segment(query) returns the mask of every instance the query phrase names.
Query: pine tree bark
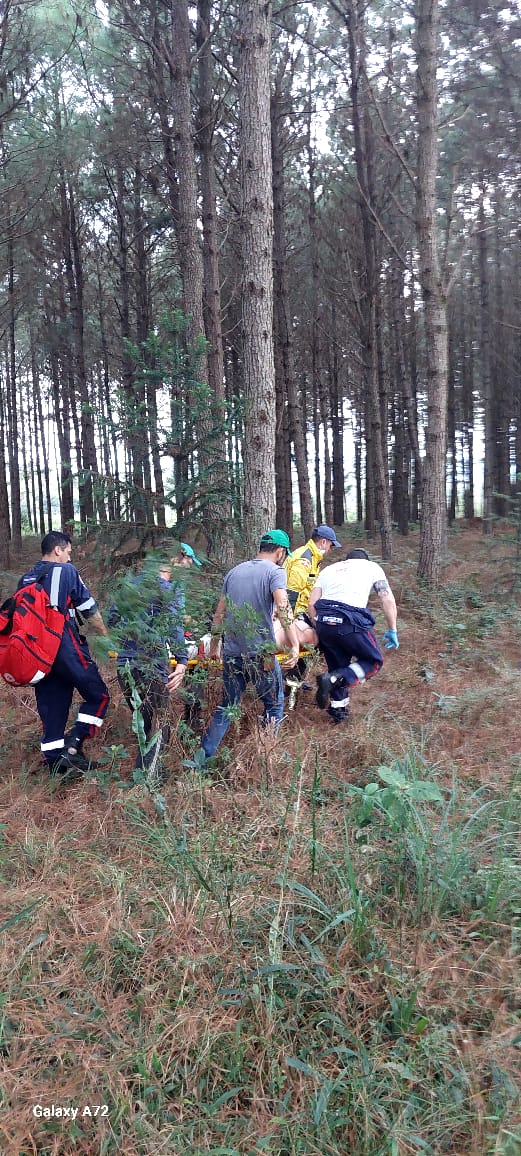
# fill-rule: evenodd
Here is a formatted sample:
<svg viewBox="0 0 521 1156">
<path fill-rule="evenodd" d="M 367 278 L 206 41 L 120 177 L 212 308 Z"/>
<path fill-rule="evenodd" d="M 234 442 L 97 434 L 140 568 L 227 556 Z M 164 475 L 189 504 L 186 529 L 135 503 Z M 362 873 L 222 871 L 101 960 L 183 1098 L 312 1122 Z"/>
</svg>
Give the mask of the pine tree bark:
<svg viewBox="0 0 521 1156">
<path fill-rule="evenodd" d="M 362 334 L 365 386 L 367 401 L 367 426 L 371 426 L 372 461 L 367 461 L 368 483 L 374 486 L 375 510 L 380 532 L 382 557 L 388 560 L 392 555 L 391 512 L 386 464 L 387 450 L 386 412 L 382 421 L 383 408 L 379 388 L 378 335 L 380 302 L 375 221 L 369 207 L 373 204 L 372 176 L 374 143 L 369 108 L 369 95 L 366 76 L 365 5 L 362 0 L 349 0 L 347 11 L 353 126 L 357 177 L 360 190 L 359 206 L 364 248 L 364 270 L 363 274 L 365 303 Z M 369 469 L 373 470 L 373 477 L 369 478 Z"/>
<path fill-rule="evenodd" d="M 8 340 L 6 351 L 7 412 L 8 452 L 10 488 L 11 528 L 11 550 L 18 558 L 21 553 L 22 538 L 21 529 L 21 507 L 19 449 L 19 431 L 16 371 L 16 325 L 14 253 L 9 224 L 8 245 Z"/>
<path fill-rule="evenodd" d="M 199 147 L 203 246 L 203 312 L 206 337 L 209 343 L 207 354 L 208 381 L 212 403 L 213 425 L 218 427 L 222 424 L 225 408 L 224 360 L 222 326 L 222 316 L 217 215 L 217 187 L 214 150 L 215 112 L 214 103 L 214 70 L 212 48 L 211 21 L 212 8 L 211 0 L 198 0 L 197 44 L 199 65 L 198 74 L 198 95 L 199 101 L 197 142 Z M 227 465 L 220 459 L 212 465 L 212 484 L 220 496 L 209 504 L 209 520 L 215 525 L 215 537 L 209 543 L 209 551 L 218 554 L 222 566 L 232 566 L 234 554 L 234 542 L 229 530 L 231 519 L 231 502 Z"/>
<path fill-rule="evenodd" d="M 333 525 L 338 526 L 343 525 L 345 516 L 344 501 L 344 432 L 343 401 L 341 389 L 338 350 L 337 320 L 335 302 L 333 298 L 331 313 L 331 337 L 329 351 L 330 409 L 331 415 L 332 437 L 332 476 L 333 498 Z"/>
<path fill-rule="evenodd" d="M 270 114 L 270 87 L 271 3 L 258 0 L 242 0 L 239 34 L 239 56 L 238 69 L 240 116 L 241 220 L 242 261 L 241 279 L 244 391 L 244 535 L 250 552 L 256 550 L 262 533 L 273 525 L 275 514 L 275 474 L 274 465 L 276 424 L 273 340 L 273 268 L 272 264 L 273 220 Z"/>
<path fill-rule="evenodd" d="M 479 213 L 479 259 L 480 281 L 480 353 L 484 414 L 484 470 L 483 493 L 483 530 L 486 535 L 492 535 L 494 531 L 492 518 L 494 510 L 495 468 L 495 428 L 493 408 L 493 396 L 491 370 L 491 337 L 490 294 L 488 260 L 488 252 L 483 192 L 480 200 Z"/>
<path fill-rule="evenodd" d="M 407 435 L 414 462 L 414 474 L 416 491 L 421 494 L 422 484 L 422 461 L 419 440 L 416 399 L 412 377 L 411 366 L 407 364 L 405 349 L 407 320 L 405 312 L 404 273 L 403 265 L 395 258 L 391 258 L 391 312 L 395 346 L 396 370 L 396 383 L 403 397 L 405 409 Z M 415 306 L 412 301 L 411 308 Z"/>
<path fill-rule="evenodd" d="M 437 124 L 437 62 L 439 23 L 438 0 L 415 0 L 418 152 L 416 183 L 416 222 L 419 256 L 419 273 L 424 311 L 425 351 L 427 391 L 427 420 L 425 466 L 423 484 L 418 576 L 433 584 L 439 583 L 447 530 L 446 489 L 447 398 L 448 362 L 447 317 L 446 296 L 440 269 L 437 235 L 436 180 L 438 165 Z"/>
<path fill-rule="evenodd" d="M 116 260 L 118 272 L 119 290 L 118 312 L 120 323 L 121 345 L 121 373 L 126 405 L 125 438 L 131 465 L 129 501 L 129 514 L 132 521 L 139 525 L 143 525 L 150 521 L 150 512 L 147 507 L 144 489 L 144 475 L 143 466 L 147 443 L 147 432 L 144 409 L 144 391 L 137 381 L 135 368 L 128 347 L 132 337 L 130 314 L 130 284 L 127 194 L 121 158 L 116 157 L 115 162 L 116 173 L 115 198 L 117 233 L 117 247 Z"/>
<path fill-rule="evenodd" d="M 38 486 L 38 521 L 39 531 L 42 536 L 46 533 L 46 523 L 50 525 L 51 510 L 50 491 L 49 456 L 48 448 L 46 445 L 40 376 L 34 335 L 31 331 L 30 343 L 31 347 L 31 368 L 33 403 L 35 422 L 34 440 Z M 47 507 L 47 518 L 45 511 Z"/>
<path fill-rule="evenodd" d="M 84 273 L 75 194 L 71 184 L 66 178 L 62 160 L 58 162 L 61 218 L 62 259 L 64 263 L 69 305 L 70 322 L 73 336 L 71 366 L 79 401 L 81 435 L 77 444 L 79 483 L 79 497 L 80 519 L 85 528 L 95 520 L 95 509 L 100 520 L 104 521 L 106 517 L 101 495 L 94 496 L 94 480 L 98 474 L 94 427 L 94 417 L 89 395 L 86 370 L 84 336 L 85 325 L 84 306 Z M 56 113 L 58 130 L 61 135 L 60 111 L 58 107 Z M 74 418 L 77 412 L 72 396 Z"/>
<path fill-rule="evenodd" d="M 320 433 L 323 414 L 322 397 L 320 333 L 319 319 L 319 288 L 320 280 L 316 194 L 316 165 L 317 161 L 312 132 L 313 99 L 312 88 L 311 61 L 308 65 L 305 135 L 308 187 L 308 223 L 311 279 L 310 309 L 311 373 L 313 405 L 313 421 L 315 460 L 315 497 L 316 525 L 324 521 L 321 479 L 321 456 Z M 325 447 L 327 442 L 327 423 L 323 432 Z M 324 492 L 324 506 L 327 500 Z"/>
<path fill-rule="evenodd" d="M 59 316 L 51 313 L 50 308 L 46 306 L 46 328 L 51 337 L 49 345 L 49 360 L 53 406 L 59 447 L 60 475 L 59 495 L 60 499 L 60 517 L 61 527 L 67 531 L 72 530 L 75 518 L 74 503 L 74 488 L 72 468 L 72 454 L 70 430 L 70 408 L 68 384 L 68 376 L 72 376 L 69 351 L 64 340 L 56 337 L 58 333 L 64 334 L 66 330 L 65 318 L 66 314 L 64 289 L 59 276 L 57 283 Z"/>
<path fill-rule="evenodd" d="M 448 386 L 447 431 L 447 479 L 449 484 L 448 505 L 448 521 L 450 525 L 455 521 L 458 501 L 457 450 L 456 440 L 457 422 L 456 410 L 457 406 L 455 382 L 455 376 L 456 368 L 455 361 L 454 344 L 449 330 L 448 353 Z"/>
<path fill-rule="evenodd" d="M 271 103 L 274 233 L 273 262 L 274 266 L 274 311 L 277 355 L 275 365 L 279 365 L 282 378 L 279 388 L 287 400 L 287 419 L 290 438 L 294 448 L 298 484 L 301 521 L 305 538 L 309 537 L 313 527 L 313 515 L 305 439 L 305 430 L 295 372 L 293 340 L 288 291 L 286 254 L 287 244 L 285 215 L 286 209 L 284 161 L 284 151 L 281 133 L 287 105 L 280 88 L 280 78 L 277 78 Z M 284 485 L 290 484 L 288 497 L 284 503 L 290 515 L 289 525 L 285 523 L 284 528 L 291 532 L 292 520 L 291 471 L 287 470 L 281 480 Z M 279 501 L 277 485 L 277 506 Z"/>
<path fill-rule="evenodd" d="M 510 477 L 510 427 L 513 414 L 513 400 L 510 377 L 507 367 L 511 362 L 507 352 L 509 331 L 504 331 L 505 303 L 502 263 L 501 210 L 502 196 L 498 193 L 495 206 L 494 249 L 494 308 L 493 327 L 495 338 L 492 351 L 494 391 L 496 398 L 496 471 L 497 493 L 495 504 L 495 511 L 499 517 L 508 517 L 511 508 L 509 498 L 511 488 Z M 504 334 L 505 340 L 501 341 L 499 334 Z"/>
<path fill-rule="evenodd" d="M 10 553 L 10 521 L 5 452 L 5 415 L 4 392 L 1 387 L 2 383 L 0 377 L 0 567 L 5 570 L 10 569 L 11 560 Z"/>
</svg>

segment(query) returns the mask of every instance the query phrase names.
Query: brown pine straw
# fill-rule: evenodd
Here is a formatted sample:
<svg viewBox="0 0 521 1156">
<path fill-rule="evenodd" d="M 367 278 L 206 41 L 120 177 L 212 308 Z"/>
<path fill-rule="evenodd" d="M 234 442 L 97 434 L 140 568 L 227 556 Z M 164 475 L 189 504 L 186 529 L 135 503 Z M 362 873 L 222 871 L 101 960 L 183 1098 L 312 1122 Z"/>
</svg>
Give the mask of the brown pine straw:
<svg viewBox="0 0 521 1156">
<path fill-rule="evenodd" d="M 255 994 L 259 966 L 266 963 L 270 925 L 275 946 L 277 911 L 283 933 L 282 959 L 311 967 L 302 943 L 289 947 L 289 927 L 307 909 L 280 877 L 319 891 L 326 904 L 334 888 L 323 862 L 336 856 L 345 832 L 344 787 L 374 781 L 377 767 L 421 749 L 426 774 L 448 790 L 456 777 L 467 795 L 481 786 L 490 798 L 503 797 L 519 762 L 519 706 L 521 646 L 509 614 L 498 614 L 493 632 L 472 634 L 472 610 L 466 632 L 455 632 L 445 593 L 454 584 L 507 593 L 507 566 L 498 568 L 475 527 L 454 538 L 439 599 L 416 589 L 412 561 L 415 543 L 397 545 L 398 560 L 387 567 L 399 604 L 400 652 L 387 654 L 382 674 L 352 693 L 352 722 L 348 728 L 332 728 L 310 692 L 301 692 L 298 708 L 286 718 L 277 741 L 259 731 L 259 700 L 246 695 L 243 717 L 224 740 L 231 753 L 220 780 L 205 788 L 182 762 L 191 754 L 175 732 L 165 761 L 171 777 L 162 791 L 168 805 L 168 824 L 162 824 L 147 788 L 130 785 L 135 741 L 111 668 L 106 671 L 115 698 L 104 738 L 90 749 L 121 743 L 130 751 L 110 781 L 53 790 L 39 764 L 37 723 L 32 696 L 1 687 L 3 761 L 0 810 L 4 831 L 0 924 L 21 915 L 0 937 L 4 1046 L 0 1058 L 0 1150 L 7 1155 L 117 1152 L 173 1152 L 172 1129 L 193 1121 L 203 1073 L 219 1096 L 222 1057 L 232 1054 L 240 1021 L 249 1025 L 243 1053 L 251 1087 L 220 1109 L 217 1119 L 233 1126 L 248 1117 L 250 1140 L 237 1131 L 237 1150 L 246 1153 L 271 1130 L 277 1111 L 270 1088 L 275 1062 L 284 1073 L 294 1120 L 305 1113 L 310 1094 L 310 1078 L 285 1066 L 279 1021 L 266 996 Z M 490 1142 L 490 1069 L 495 1065 L 516 1084 L 520 1078 L 518 1031 L 519 986 L 512 927 L 499 917 L 492 930 L 480 917 L 424 914 L 415 926 L 404 904 L 385 891 L 389 846 L 368 834 L 367 850 L 359 852 L 359 883 L 370 902 L 379 939 L 405 993 L 417 988 L 417 1013 L 441 1025 L 468 1078 L 472 1122 L 442 1150 L 452 1156 L 483 1156 Z M 368 962 L 347 926 L 336 941 L 319 941 L 324 976 L 333 986 L 335 1011 L 347 1028 L 368 1045 L 374 1025 L 389 1016 L 389 974 Z M 77 1136 L 63 1123 L 54 1135 L 32 1113 L 33 1104 L 95 1104 L 110 1096 L 112 1118 L 83 1119 Z M 169 1123 L 155 1116 L 142 1092 L 146 1083 L 169 1108 Z M 201 1116 L 197 1151 L 219 1144 L 206 1117 Z M 180 862 L 180 846 L 188 846 L 204 875 L 200 879 Z M 374 1052 L 375 1069 L 384 1080 L 391 1041 Z M 311 877 L 311 848 L 317 835 L 322 860 Z M 360 1138 L 353 1123 L 344 1150 L 356 1153 Z M 123 1147 L 114 1120 L 114 1105 L 123 1107 Z M 163 1087 L 182 1078 L 183 1094 L 166 1095 Z M 335 1078 L 336 1057 L 324 1058 L 323 1071 Z M 305 1041 L 305 1031 L 294 1039 L 294 1056 Z M 412 1056 L 416 1045 L 413 1032 L 405 1037 Z M 521 1120 L 513 1107 L 509 1127 Z M 413 1150 L 403 1140 L 400 1156 Z"/>
</svg>

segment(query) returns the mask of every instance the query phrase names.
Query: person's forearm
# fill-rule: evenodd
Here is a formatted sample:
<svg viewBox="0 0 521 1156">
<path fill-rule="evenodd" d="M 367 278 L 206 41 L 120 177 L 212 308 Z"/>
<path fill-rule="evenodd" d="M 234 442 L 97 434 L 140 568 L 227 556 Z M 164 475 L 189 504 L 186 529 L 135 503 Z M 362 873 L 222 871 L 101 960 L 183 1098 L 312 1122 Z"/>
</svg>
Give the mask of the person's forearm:
<svg viewBox="0 0 521 1156">
<path fill-rule="evenodd" d="M 276 607 L 276 613 L 289 639 L 289 632 L 294 620 L 293 612 L 288 600 Z"/>
<path fill-rule="evenodd" d="M 97 610 L 87 618 L 88 624 L 93 626 L 96 632 L 102 635 L 107 636 L 109 632 L 104 622 L 101 614 L 99 610 Z"/>
<path fill-rule="evenodd" d="M 211 640 L 210 642 L 209 657 L 215 660 L 218 656 L 222 639 L 223 629 L 223 625 L 226 607 L 226 603 L 225 598 L 221 597 L 214 613 L 210 627 Z"/>
<path fill-rule="evenodd" d="M 292 651 L 296 651 L 299 652 L 299 639 L 296 627 L 294 621 L 285 627 L 285 632 Z"/>
<path fill-rule="evenodd" d="M 315 622 L 317 617 L 315 607 L 315 603 L 320 599 L 322 592 L 321 588 L 313 587 L 308 604 L 308 608 L 307 612 L 312 621 Z"/>
<path fill-rule="evenodd" d="M 397 626 L 397 609 L 395 600 L 393 594 L 389 592 L 380 596 L 381 602 L 387 625 L 390 629 L 395 631 Z"/>
<path fill-rule="evenodd" d="M 218 603 L 213 616 L 210 629 L 212 635 L 219 635 L 221 632 L 221 628 L 223 623 L 226 607 L 226 602 L 223 596 L 221 597 Z"/>
</svg>

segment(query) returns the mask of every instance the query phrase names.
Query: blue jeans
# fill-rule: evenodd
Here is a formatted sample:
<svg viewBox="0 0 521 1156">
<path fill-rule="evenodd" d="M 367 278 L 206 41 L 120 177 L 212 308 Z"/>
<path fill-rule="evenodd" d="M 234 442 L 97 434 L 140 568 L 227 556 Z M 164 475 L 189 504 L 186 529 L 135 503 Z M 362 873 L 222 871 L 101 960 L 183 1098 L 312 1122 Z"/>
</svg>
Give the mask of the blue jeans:
<svg viewBox="0 0 521 1156">
<path fill-rule="evenodd" d="M 276 658 L 272 670 L 264 670 L 263 659 L 254 656 L 250 657 L 236 656 L 223 659 L 223 700 L 211 720 L 203 736 L 201 744 L 207 758 L 213 757 L 232 722 L 227 708 L 232 707 L 239 703 L 249 682 L 253 685 L 265 708 L 264 722 L 272 721 L 278 726 L 282 720 L 284 707 L 284 698 L 282 678 L 280 667 Z"/>
</svg>

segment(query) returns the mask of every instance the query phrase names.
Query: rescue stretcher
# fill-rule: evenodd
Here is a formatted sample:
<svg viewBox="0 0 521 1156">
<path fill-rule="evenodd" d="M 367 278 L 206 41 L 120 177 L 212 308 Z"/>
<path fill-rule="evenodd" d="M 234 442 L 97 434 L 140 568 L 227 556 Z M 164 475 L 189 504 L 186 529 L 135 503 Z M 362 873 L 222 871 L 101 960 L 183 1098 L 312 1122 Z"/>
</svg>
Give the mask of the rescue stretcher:
<svg viewBox="0 0 521 1156">
<path fill-rule="evenodd" d="M 222 658 L 220 654 L 215 658 L 210 658 L 210 650 L 211 634 L 205 634 L 198 643 L 190 636 L 185 636 L 188 656 L 187 667 L 192 670 L 198 667 L 216 670 L 222 669 Z M 296 704 L 298 691 L 302 684 L 298 678 L 292 677 L 285 680 L 287 685 L 290 689 L 287 705 L 289 710 L 293 710 Z M 299 659 L 308 657 L 313 649 L 312 647 L 299 648 Z M 169 665 L 174 670 L 177 666 L 177 661 L 174 655 L 169 651 Z M 274 656 L 282 663 L 287 656 L 287 652 L 279 651 Z M 113 658 L 117 658 L 117 651 L 112 651 L 108 654 Z"/>
<path fill-rule="evenodd" d="M 220 655 L 215 658 L 210 658 L 210 650 L 211 634 L 205 634 L 198 643 L 193 638 L 186 636 L 188 659 L 188 668 L 193 669 L 199 666 L 203 668 L 222 669 L 222 659 Z M 302 684 L 301 680 L 296 677 L 288 677 L 284 680 L 290 691 L 287 703 L 288 709 L 292 710 L 296 705 L 298 692 Z M 299 649 L 299 660 L 309 656 L 313 648 L 309 646 Z M 287 656 L 287 652 L 279 651 L 274 655 L 281 663 Z M 170 654 L 169 663 L 173 670 L 178 665 L 174 656 Z"/>
</svg>

